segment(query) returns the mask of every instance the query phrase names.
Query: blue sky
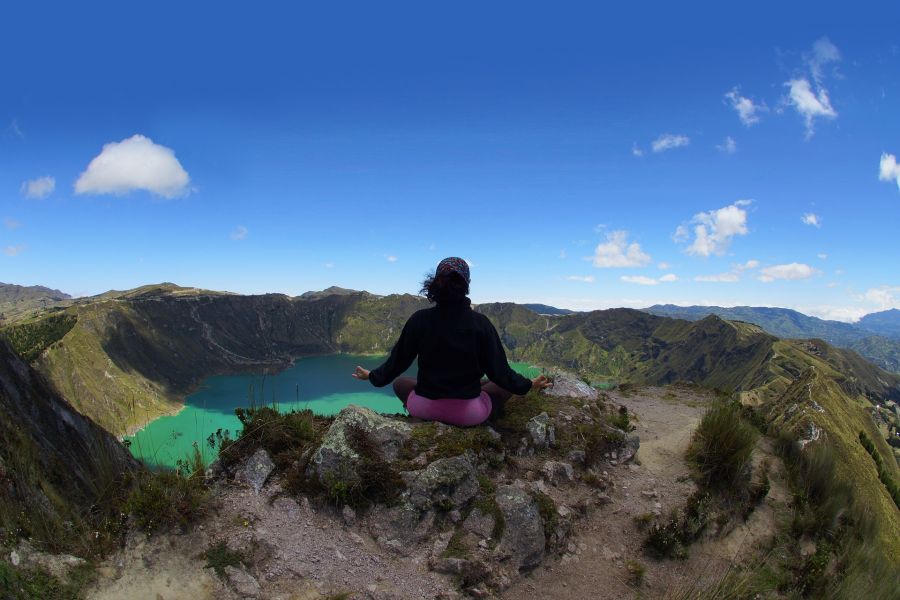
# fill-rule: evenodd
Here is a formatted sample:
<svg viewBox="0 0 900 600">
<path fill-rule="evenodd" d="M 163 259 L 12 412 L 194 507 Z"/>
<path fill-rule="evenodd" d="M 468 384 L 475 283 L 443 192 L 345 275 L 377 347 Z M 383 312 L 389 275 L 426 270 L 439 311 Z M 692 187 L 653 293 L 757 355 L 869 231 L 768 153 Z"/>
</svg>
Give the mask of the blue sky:
<svg viewBox="0 0 900 600">
<path fill-rule="evenodd" d="M 5 34 L 0 39 L 0 282 L 49 285 L 79 296 L 162 281 L 246 293 L 281 292 L 290 294 L 337 285 L 380 293 L 415 292 L 424 274 L 446 255 L 461 255 L 473 264 L 472 300 L 538 302 L 579 309 L 659 303 L 786 306 L 823 317 L 849 320 L 900 304 L 900 166 L 900 38 L 897 3 L 758 3 L 747 9 L 716 2 L 687 9 L 661 3 L 611 9 L 598 3 L 329 3 L 306 9 L 294 3 L 241 4 L 157 3 L 21 3 L 0 7 Z"/>
</svg>

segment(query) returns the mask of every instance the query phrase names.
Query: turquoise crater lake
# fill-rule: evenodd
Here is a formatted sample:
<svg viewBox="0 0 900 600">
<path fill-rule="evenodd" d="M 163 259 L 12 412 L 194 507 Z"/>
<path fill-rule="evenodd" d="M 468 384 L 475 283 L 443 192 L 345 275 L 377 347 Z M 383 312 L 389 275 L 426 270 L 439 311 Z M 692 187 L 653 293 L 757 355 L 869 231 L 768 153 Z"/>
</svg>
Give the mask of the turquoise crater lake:
<svg viewBox="0 0 900 600">
<path fill-rule="evenodd" d="M 250 374 L 215 376 L 204 379 L 198 391 L 186 397 L 184 407 L 178 414 L 159 418 L 149 423 L 134 435 L 125 437 L 134 456 L 151 466 L 174 467 L 177 460 L 187 458 L 196 442 L 207 462 L 215 458 L 215 451 L 206 440 L 218 430 L 228 431 L 233 439 L 242 427 L 234 412 L 236 408 L 249 406 L 253 402 L 277 407 L 281 412 L 308 409 L 319 415 L 333 415 L 350 404 L 365 406 L 382 413 L 405 413 L 402 404 L 394 395 L 390 386 L 379 389 L 350 377 L 357 364 L 370 369 L 379 365 L 384 360 L 384 356 L 338 354 L 297 359 L 291 367 L 276 374 Z M 511 363 L 514 369 L 529 377 L 537 376 L 541 371 L 524 363 Z M 416 376 L 415 365 L 406 375 Z"/>
</svg>

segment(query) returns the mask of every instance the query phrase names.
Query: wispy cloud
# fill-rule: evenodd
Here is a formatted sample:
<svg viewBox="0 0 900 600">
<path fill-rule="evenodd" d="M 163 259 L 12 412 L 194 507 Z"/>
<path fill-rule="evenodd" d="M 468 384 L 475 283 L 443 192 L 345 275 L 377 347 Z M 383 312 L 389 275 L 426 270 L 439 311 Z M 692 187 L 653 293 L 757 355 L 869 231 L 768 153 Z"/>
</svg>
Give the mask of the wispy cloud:
<svg viewBox="0 0 900 600">
<path fill-rule="evenodd" d="M 737 150 L 737 145 L 735 140 L 731 137 L 727 136 L 721 145 L 716 145 L 716 149 L 721 152 L 729 154 L 734 154 Z"/>
<path fill-rule="evenodd" d="M 387 261 L 393 263 L 398 261 L 398 257 L 394 255 L 388 255 L 385 257 Z"/>
<path fill-rule="evenodd" d="M 190 194 L 190 177 L 177 159 L 173 150 L 155 143 L 150 139 L 142 135 L 135 135 L 122 141 L 105 144 L 100 154 L 93 159 L 75 183 L 75 194 L 104 194 L 123 195 L 135 190 L 143 190 L 169 199 Z"/>
<path fill-rule="evenodd" d="M 636 157 L 641 157 L 644 155 L 644 151 L 638 146 L 636 142 L 632 144 L 632 155 Z"/>
<path fill-rule="evenodd" d="M 643 266 L 651 262 L 651 257 L 642 251 L 640 245 L 636 242 L 628 243 L 628 235 L 626 231 L 620 230 L 606 234 L 606 241 L 598 245 L 593 256 L 589 258 L 595 267 L 604 268 L 623 268 Z"/>
<path fill-rule="evenodd" d="M 22 223 L 12 218 L 8 217 L 4 219 L 4 225 L 6 229 L 11 231 L 20 228 L 22 225 Z"/>
<path fill-rule="evenodd" d="M 832 106 L 828 91 L 824 84 L 826 77 L 825 69 L 830 64 L 839 62 L 841 58 L 840 51 L 826 36 L 815 41 L 812 50 L 803 57 L 811 75 L 812 83 L 805 77 L 796 77 L 783 84 L 789 88 L 788 97 L 785 102 L 792 107 L 803 117 L 806 128 L 806 139 L 812 138 L 814 132 L 815 120 L 820 118 L 833 119 L 837 117 L 838 113 Z"/>
<path fill-rule="evenodd" d="M 690 141 L 688 137 L 684 135 L 663 134 L 651 143 L 652 152 L 657 153 L 680 147 L 683 147 L 689 145 Z"/>
<path fill-rule="evenodd" d="M 829 256 L 825 253 L 820 253 L 816 256 L 821 260 L 826 260 L 828 257 Z"/>
<path fill-rule="evenodd" d="M 710 275 L 701 275 L 694 277 L 694 281 L 701 282 L 726 283 L 735 283 L 740 281 L 742 273 L 748 270 L 752 270 L 759 267 L 759 261 L 755 260 L 748 260 L 747 262 L 739 264 L 734 264 L 729 271 L 722 273 Z"/>
<path fill-rule="evenodd" d="M 24 141 L 25 140 L 25 136 L 16 119 L 12 119 L 9 126 L 7 128 L 7 132 L 12 136 Z"/>
<path fill-rule="evenodd" d="M 634 284 L 648 286 L 657 285 L 661 283 L 668 283 L 678 281 L 678 277 L 674 274 L 670 273 L 659 278 L 655 278 L 639 275 L 628 275 L 620 277 L 621 281 Z"/>
<path fill-rule="evenodd" d="M 25 245 L 18 245 L 14 246 L 6 246 L 3 250 L 3 252 L 6 256 L 13 257 L 17 256 L 22 253 L 25 249 Z"/>
<path fill-rule="evenodd" d="M 234 241 L 240 241 L 246 239 L 249 233 L 248 229 L 242 225 L 238 225 L 230 234 L 230 239 Z"/>
<path fill-rule="evenodd" d="M 801 218 L 801 220 L 804 224 L 820 228 L 822 224 L 821 221 L 821 217 L 820 217 L 814 213 L 805 213 Z"/>
<path fill-rule="evenodd" d="M 816 118 L 825 118 L 832 119 L 837 117 L 837 113 L 831 105 L 827 90 L 823 86 L 818 86 L 817 91 L 814 93 L 808 80 L 804 78 L 790 80 L 784 84 L 790 88 L 788 103 L 804 118 L 807 140 L 814 135 L 814 124 Z"/>
<path fill-rule="evenodd" d="M 595 277 L 591 275 L 585 276 L 570 275 L 566 277 L 567 280 L 572 281 L 576 281 L 586 283 L 595 283 Z"/>
<path fill-rule="evenodd" d="M 34 179 L 25 181 L 21 185 L 20 190 L 21 194 L 30 199 L 43 199 L 52 194 L 55 189 L 55 178 L 51 176 L 44 176 Z"/>
<path fill-rule="evenodd" d="M 900 189 L 900 165 L 898 165 L 895 155 L 887 153 L 882 153 L 879 168 L 879 180 L 888 182 L 895 181 Z"/>
<path fill-rule="evenodd" d="M 747 212 L 744 207 L 750 204 L 750 200 L 739 200 L 730 205 L 711 211 L 695 214 L 691 221 L 694 240 L 685 250 L 690 255 L 707 257 L 714 254 L 723 255 L 730 245 L 732 238 L 748 234 L 747 221 Z M 687 225 L 682 224 L 678 226 L 672 238 L 677 242 L 684 242 L 690 239 L 690 232 Z"/>
<path fill-rule="evenodd" d="M 801 280 L 810 278 L 819 272 L 817 270 L 806 264 L 795 262 L 791 263 L 771 266 L 771 267 L 762 268 L 758 277 L 759 281 L 768 283 L 776 280 Z"/>
<path fill-rule="evenodd" d="M 763 103 L 756 103 L 751 99 L 740 94 L 739 88 L 735 87 L 729 92 L 724 95 L 725 99 L 737 113 L 741 122 L 748 127 L 749 127 L 761 121 L 760 114 L 768 109 Z"/>
<path fill-rule="evenodd" d="M 325 262 L 323 266 L 326 268 L 330 269 L 334 267 L 334 263 L 330 261 L 326 262 Z"/>
</svg>

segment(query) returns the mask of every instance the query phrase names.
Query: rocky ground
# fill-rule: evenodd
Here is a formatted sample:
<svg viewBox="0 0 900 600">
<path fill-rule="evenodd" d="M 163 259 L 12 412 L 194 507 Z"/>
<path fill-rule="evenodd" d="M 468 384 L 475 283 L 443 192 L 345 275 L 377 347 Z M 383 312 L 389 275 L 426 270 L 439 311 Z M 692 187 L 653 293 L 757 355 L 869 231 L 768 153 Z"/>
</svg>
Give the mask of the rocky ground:
<svg viewBox="0 0 900 600">
<path fill-rule="evenodd" d="M 381 599 L 491 597 L 514 598 L 590 598 L 663 597 L 667 591 L 719 576 L 733 559 L 749 560 L 761 538 L 770 535 L 786 495 L 776 469 L 770 494 L 748 521 L 693 545 L 687 561 L 653 561 L 641 549 L 645 533 L 638 521 L 656 518 L 682 506 L 695 489 L 683 453 L 711 395 L 689 387 L 647 388 L 628 393 L 601 394 L 573 379 L 560 378 L 549 400 L 527 407 L 535 416 L 512 415 L 505 424 L 460 436 L 459 430 L 376 415 L 364 409 L 345 409 L 306 458 L 305 474 L 318 481 L 326 496 L 288 493 L 290 477 L 279 472 L 264 449 L 255 452 L 233 468 L 213 472 L 213 511 L 186 533 L 149 536 L 133 533 L 123 550 L 99 567 L 100 579 L 88 597 L 100 599 L 255 598 L 354 598 Z M 356 510 L 333 501 L 348 480 L 372 491 L 372 473 L 378 478 L 400 477 L 401 495 Z M 239 553 L 219 574 L 206 566 L 209 549 L 218 545 Z M 361 430 L 378 450 L 384 462 L 366 462 L 353 438 Z M 627 435 L 609 425 L 625 406 L 636 431 Z M 598 450 L 597 438 L 612 443 Z"/>
</svg>

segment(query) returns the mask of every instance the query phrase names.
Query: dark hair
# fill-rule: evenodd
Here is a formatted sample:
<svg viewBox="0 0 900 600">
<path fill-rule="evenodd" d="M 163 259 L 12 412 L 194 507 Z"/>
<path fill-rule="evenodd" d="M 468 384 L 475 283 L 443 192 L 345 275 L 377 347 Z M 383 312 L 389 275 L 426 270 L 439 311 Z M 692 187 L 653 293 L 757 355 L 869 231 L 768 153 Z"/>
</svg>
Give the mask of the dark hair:
<svg viewBox="0 0 900 600">
<path fill-rule="evenodd" d="M 422 288 L 420 292 L 431 302 L 435 302 L 439 304 L 453 304 L 463 302 L 466 298 L 469 292 L 469 285 L 461 275 L 455 272 L 443 273 L 436 275 L 428 275 L 422 283 Z"/>
</svg>

